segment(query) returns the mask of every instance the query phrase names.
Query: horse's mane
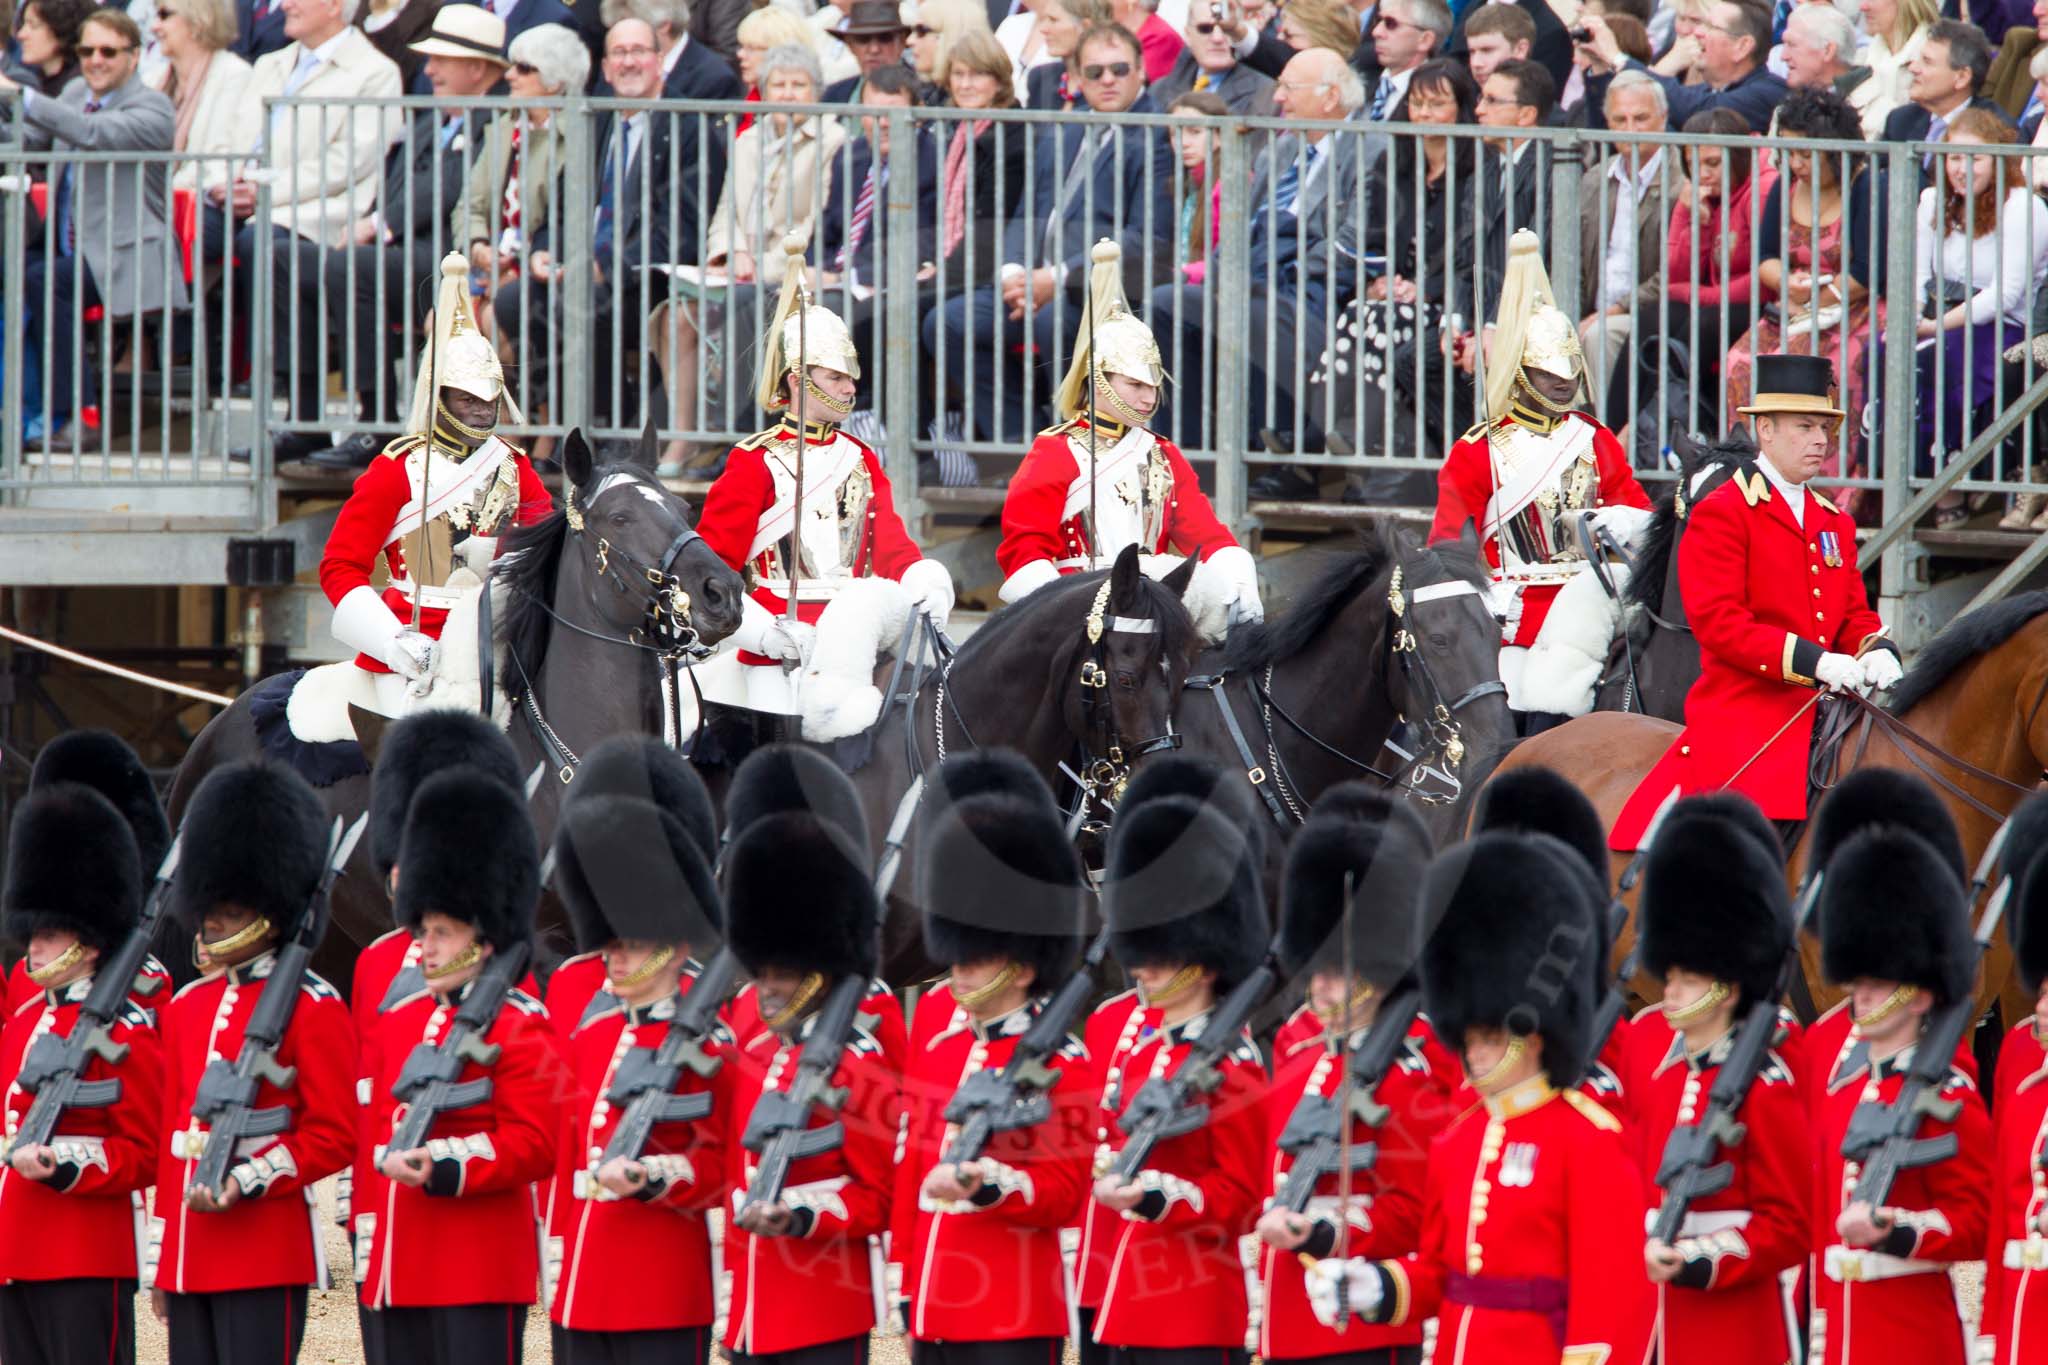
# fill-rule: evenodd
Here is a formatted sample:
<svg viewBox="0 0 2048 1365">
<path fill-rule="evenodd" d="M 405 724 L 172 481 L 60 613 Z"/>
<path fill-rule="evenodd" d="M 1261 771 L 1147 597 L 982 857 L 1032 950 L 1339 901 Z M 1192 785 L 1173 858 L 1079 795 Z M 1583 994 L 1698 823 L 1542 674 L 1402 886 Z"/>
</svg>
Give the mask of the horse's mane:
<svg viewBox="0 0 2048 1365">
<path fill-rule="evenodd" d="M 1653 612 L 1660 609 L 1681 523 L 1676 511 L 1678 490 L 1688 488 L 1699 471 L 1715 463 L 1739 463 L 1755 458 L 1758 452 L 1745 433 L 1738 432 L 1719 442 L 1701 442 L 1681 433 L 1676 436 L 1672 446 L 1681 463 L 1678 483 L 1656 501 L 1651 525 L 1638 556 L 1626 592 L 1627 602 Z"/>
<path fill-rule="evenodd" d="M 1902 716 L 1923 701 L 1950 678 L 1963 665 L 2006 642 L 2036 618 L 2048 612 L 2048 589 L 2020 594 L 1956 618 L 1924 648 L 1895 691 L 1888 710 Z"/>
<path fill-rule="evenodd" d="M 1028 629 L 1042 617 L 1050 617 L 1070 609 L 1075 601 L 1091 597 L 1111 570 L 1071 575 L 995 613 L 961 645 L 959 653 L 963 664 L 978 658 L 982 652 L 999 648 L 1009 633 Z M 1141 574 L 1137 583 L 1149 617 L 1157 622 L 1162 650 L 1168 658 L 1184 653 L 1191 657 L 1198 644 L 1194 623 L 1179 595 L 1159 581 Z M 1084 631 L 1072 631 L 1075 649 L 1086 643 Z"/>
</svg>

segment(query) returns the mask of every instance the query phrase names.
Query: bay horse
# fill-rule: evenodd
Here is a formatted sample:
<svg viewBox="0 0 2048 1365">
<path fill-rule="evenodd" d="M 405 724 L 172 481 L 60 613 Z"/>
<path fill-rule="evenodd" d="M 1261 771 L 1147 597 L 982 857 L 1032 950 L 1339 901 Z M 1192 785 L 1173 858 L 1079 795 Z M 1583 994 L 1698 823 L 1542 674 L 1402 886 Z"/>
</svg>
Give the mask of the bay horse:
<svg viewBox="0 0 2048 1365">
<path fill-rule="evenodd" d="M 1956 618 L 1923 650 L 1891 698 L 1887 711 L 1939 752 L 1926 751 L 1867 719 L 1854 723 L 1841 743 L 1838 775 L 1865 764 L 1920 771 L 1928 776 L 1957 823 L 1973 867 L 2000 823 L 2048 769 L 2048 591 L 2022 594 Z M 1627 798 L 1681 730 L 1675 723 L 1635 714 L 1607 712 L 1590 715 L 1526 740 L 1496 771 L 1537 764 L 1562 772 L 1585 791 L 1610 829 Z M 2011 948 L 2002 931 L 1987 954 L 1979 998 L 1986 1006 L 1996 1001 L 2009 1021 L 2032 1011 L 2034 1000 L 2013 980 Z M 1822 1008 L 1842 995 L 1820 975 L 1817 948 L 1810 934 L 1801 945 L 1811 998 Z M 1801 840 L 1791 849 L 1789 879 L 1795 887 L 1804 874 L 1805 850 Z M 1998 778 L 1987 782 L 1949 759 L 1950 755 Z M 1618 879 L 1629 855 L 1612 854 L 1611 871 Z M 1617 950 L 1634 938 L 1632 922 Z"/>
<path fill-rule="evenodd" d="M 575 755 L 614 733 L 660 730 L 659 650 L 645 642 L 644 628 L 659 608 L 673 611 L 675 587 L 688 594 L 687 616 L 700 644 L 713 644 L 727 637 L 740 622 L 744 583 L 696 534 L 691 505 L 667 490 L 654 475 L 654 446 L 645 440 L 631 459 L 598 465 L 579 430 L 563 442 L 564 475 L 576 512 L 573 520 L 565 503 L 539 522 L 507 534 L 493 570 L 498 685 L 513 708 L 510 735 L 526 772 L 546 758 L 549 767 L 529 804 L 543 843 L 551 839 L 562 790 L 558 761 L 543 749 L 534 717 Z M 333 889 L 331 931 L 316 957 L 315 970 L 346 987 L 355 950 L 392 927 L 386 890 L 375 878 L 365 841 Z M 175 827 L 200 780 L 218 766 L 263 755 L 250 700 L 262 689 L 261 683 L 216 717 L 196 737 L 174 776 L 166 809 Z M 316 788 L 330 813 L 350 822 L 367 808 L 371 780 L 364 762 L 347 775 Z M 550 897 L 543 907 L 543 927 L 561 922 Z M 165 960 L 186 964 L 190 956 L 174 951 Z"/>
</svg>

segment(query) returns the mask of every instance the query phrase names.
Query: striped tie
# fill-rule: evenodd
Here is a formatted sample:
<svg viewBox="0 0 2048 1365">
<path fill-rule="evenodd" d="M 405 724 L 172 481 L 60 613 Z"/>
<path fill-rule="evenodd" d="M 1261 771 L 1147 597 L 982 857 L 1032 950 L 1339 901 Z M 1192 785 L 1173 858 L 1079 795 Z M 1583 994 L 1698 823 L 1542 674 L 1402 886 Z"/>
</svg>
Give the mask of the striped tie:
<svg viewBox="0 0 2048 1365">
<path fill-rule="evenodd" d="M 877 188 L 877 166 L 872 164 L 855 203 L 844 243 L 836 261 L 836 269 L 843 274 L 847 271 L 864 238 L 874 210 Z"/>
</svg>

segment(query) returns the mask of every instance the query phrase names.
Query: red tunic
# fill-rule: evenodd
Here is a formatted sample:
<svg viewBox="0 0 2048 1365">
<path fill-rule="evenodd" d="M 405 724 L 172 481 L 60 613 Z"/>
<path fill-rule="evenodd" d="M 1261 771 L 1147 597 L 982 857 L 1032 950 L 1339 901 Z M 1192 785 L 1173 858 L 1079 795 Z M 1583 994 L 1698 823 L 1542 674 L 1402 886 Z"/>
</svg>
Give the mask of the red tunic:
<svg viewBox="0 0 2048 1365">
<path fill-rule="evenodd" d="M 1049 560 L 1061 575 L 1084 570 L 1093 556 L 1083 511 L 1064 516 L 1071 491 L 1079 484 L 1085 497 L 1087 474 L 1067 437 L 1070 430 L 1085 442 L 1088 425 L 1084 416 L 1039 434 L 1009 483 L 1002 511 L 1002 538 L 995 554 L 1005 578 L 1034 561 Z M 1172 552 L 1205 560 L 1217 549 L 1238 544 L 1230 530 L 1218 520 L 1191 467 L 1176 446 L 1163 438 L 1154 439 L 1172 474 L 1172 489 L 1166 500 L 1157 539 L 1139 547 L 1145 554 Z M 1102 436 L 1102 456 L 1121 434 Z M 1119 552 L 1122 545 L 1104 546 L 1103 554 Z"/>
<path fill-rule="evenodd" d="M 1092 1012 L 1084 1027 L 1084 1046 L 1092 1072 L 1091 1091 L 1097 1095 L 1120 1083 L 1143 1029 L 1148 1034 L 1157 1029 L 1161 1011 L 1144 1007 L 1135 988 L 1110 997 Z M 1100 1309 L 1118 1229 L 1118 1216 L 1090 1198 L 1085 1200 L 1074 1223 L 1079 1233 L 1076 1278 L 1078 1305 L 1084 1312 Z M 1094 1118 L 1094 1139 L 1098 1150 L 1109 1142 L 1112 1128 L 1098 1106 Z"/>
<path fill-rule="evenodd" d="M 1388 1288 L 1374 1317 L 1398 1324 L 1439 1316 L 1435 1360 L 1441 1365 L 1555 1365 L 1559 1362 L 1639 1362 L 1645 1358 L 1655 1304 L 1642 1262 L 1645 1199 L 1642 1181 L 1613 1115 L 1577 1091 L 1557 1092 L 1540 1076 L 1465 1113 L 1438 1138 L 1430 1153 L 1420 1248 L 1413 1256 L 1382 1263 Z M 1499 1306 L 1494 1301 L 1539 1291 L 1562 1297 L 1562 1307 L 1554 1313 Z"/>
<path fill-rule="evenodd" d="M 859 1010 L 861 1028 L 879 1045 L 892 1074 L 901 1076 L 909 1049 L 901 1002 L 886 982 L 876 978 Z M 759 1011 L 758 995 L 754 986 L 750 982 L 737 992 L 721 1014 L 739 1049 L 755 1050 L 766 1042 L 767 1032 Z"/>
<path fill-rule="evenodd" d="M 870 1242 L 888 1229 L 898 1117 L 898 1073 L 874 1037 L 857 1029 L 831 1082 L 848 1093 L 842 1109 L 829 1115 L 813 1109 L 809 1127 L 843 1123 L 844 1141 L 837 1149 L 794 1162 L 782 1197 L 785 1205 L 811 1214 L 805 1236 L 755 1238 L 728 1220 L 723 1259 L 732 1281 L 724 1344 L 729 1351 L 766 1355 L 869 1334 L 877 1322 L 877 1299 L 881 1293 L 880 1252 Z M 731 1073 L 726 1140 L 734 1186 L 731 1210 L 735 1213 L 758 1170 L 758 1154 L 745 1150 L 741 1141 L 759 1096 L 769 1089 L 786 1091 L 797 1070 L 801 1045 L 765 1031 L 737 1052 Z M 803 1022 L 806 1034 L 816 1015 Z"/>
<path fill-rule="evenodd" d="M 1422 1221 L 1421 1195 L 1431 1143 L 1452 1117 L 1450 1092 L 1442 1078 L 1454 1066 L 1426 1023 L 1418 1019 L 1409 1031 L 1409 1051 L 1382 1082 L 1376 1098 L 1393 1112 L 1378 1129 L 1353 1119 L 1352 1145 L 1377 1144 L 1378 1155 L 1371 1172 L 1354 1176 L 1347 1254 L 1380 1258 L 1407 1256 L 1418 1247 Z M 1350 1324 L 1342 1335 L 1318 1322 L 1309 1303 L 1300 1257 L 1261 1242 L 1258 1268 L 1265 1298 L 1257 1353 L 1266 1360 L 1289 1360 L 1421 1344 L 1421 1321 L 1389 1326 Z M 1309 1092 L 1336 1099 L 1342 1086 L 1342 1072 L 1324 1034 L 1298 1044 L 1284 1059 L 1276 1046 L 1276 1075 L 1266 1098 L 1268 1180 L 1262 1193 L 1277 1197 L 1296 1158 L 1277 1145 L 1300 1099 Z M 1309 1211 L 1334 1224 L 1343 1182 L 1331 1174 L 1320 1181 Z"/>
<path fill-rule="evenodd" d="M 1708 1277 L 1703 1287 L 1657 1286 L 1656 1343 L 1662 1365 L 1782 1365 L 1792 1354 L 1778 1274 L 1805 1262 L 1811 1225 L 1811 1137 L 1805 1104 L 1790 1067 L 1773 1051 L 1736 1117 L 1746 1130 L 1743 1141 L 1718 1157 L 1734 1166 L 1734 1181 L 1727 1189 L 1695 1201 L 1675 1245 Z M 1659 1015 L 1638 1025 L 1644 1035 L 1665 1037 L 1664 1054 L 1652 1060 L 1643 1047 L 1632 1047 L 1624 1080 L 1634 1121 L 1625 1128 L 1638 1169 L 1654 1177 L 1674 1129 L 1697 1122 L 1734 1034 L 1692 1057 Z M 1653 1207 L 1663 1196 L 1654 1186 L 1649 1192 Z"/>
<path fill-rule="evenodd" d="M 1053 1113 L 1043 1125 L 995 1135 L 984 1152 L 985 1187 L 994 1193 L 987 1203 L 936 1206 L 922 1196 L 923 1181 L 939 1162 L 954 1129 L 943 1118 L 946 1106 L 969 1074 L 1005 1067 L 1019 1037 L 1037 1017 L 1042 999 L 989 1024 L 977 1024 L 940 988 L 921 1000 L 916 1021 L 927 1029 L 915 1045 L 903 1082 L 908 1126 L 896 1178 L 891 1255 L 903 1265 L 902 1287 L 909 1300 L 908 1325 L 911 1337 L 924 1341 L 985 1341 L 1066 1336 L 1070 1317 L 1059 1231 L 1076 1216 L 1087 1193 L 1093 1145 L 1089 1122 L 1096 1104 L 1085 1049 L 1074 1039 L 1047 1062 L 1061 1077 L 1050 1092 Z"/>
<path fill-rule="evenodd" d="M 1749 796 L 1774 820 L 1806 817 L 1814 669 L 1824 651 L 1859 654 L 1883 639 L 1884 623 L 1869 606 L 1857 563 L 1854 521 L 1825 499 L 1805 489 L 1803 519 L 1797 520 L 1764 474 L 1746 467 L 1693 507 L 1678 548 L 1678 574 L 1686 615 L 1700 646 L 1702 671 L 1686 699 L 1686 727 L 1632 794 L 1617 820 L 1609 846 L 1620 851 L 1635 850 L 1657 809 L 1674 788 L 1685 794 L 1726 788 Z"/>
<path fill-rule="evenodd" d="M 417 968 L 421 946 L 406 929 L 394 928 L 361 949 L 353 965 L 349 1006 L 357 1046 L 355 1092 L 356 1104 L 366 1106 L 371 1102 L 380 1068 L 377 1046 L 379 1012 L 398 974 L 408 967 Z M 344 1225 L 355 1230 L 355 1213 L 382 1207 L 382 1176 L 371 1157 L 375 1138 L 368 1123 L 356 1123 L 356 1149 L 347 1178 L 348 1186 L 341 1211 Z"/>
<path fill-rule="evenodd" d="M 1857 1040 L 1848 1003 L 1845 999 L 1821 1014 L 1806 1030 L 1794 1052 L 1797 1056 L 1794 1071 L 1813 1118 L 1817 1123 L 1825 1098 L 1834 1090 L 1861 1083 L 1861 1059 L 1851 1062 Z M 1951 1064 L 1975 1084 L 1978 1077 L 1978 1064 L 1967 1033 L 1959 1042 Z"/>
<path fill-rule="evenodd" d="M 550 1019 L 563 1041 L 570 1042 L 583 1022 L 583 1017 L 593 998 L 606 987 L 608 979 L 607 969 L 600 952 L 589 952 L 567 958 L 549 975 L 544 998 Z"/>
<path fill-rule="evenodd" d="M 156 957 L 152 955 L 146 957 L 128 997 L 131 1001 L 148 1012 L 153 1026 L 158 1013 L 171 997 L 173 985 L 170 973 Z M 27 958 L 23 956 L 14 963 L 6 978 L 4 1011 L 0 1018 L 10 1019 L 24 1007 L 45 993 L 29 979 Z"/>
<path fill-rule="evenodd" d="M 1492 461 L 1487 442 L 1477 428 L 1452 446 L 1439 472 L 1438 499 L 1428 540 L 1433 543 L 1458 537 L 1469 522 L 1481 540 L 1488 564 L 1497 572 L 1502 565 L 1495 528 L 1483 524 L 1495 491 Z M 1593 446 L 1597 472 L 1596 506 L 1623 505 L 1646 509 L 1653 505 L 1633 473 L 1627 456 L 1615 436 L 1588 413 L 1578 415 L 1594 427 Z M 1526 647 L 1534 642 L 1561 584 L 1531 584 L 1521 589 L 1519 615 L 1510 621 L 1502 643 Z M 1511 423 L 1513 418 L 1501 418 L 1500 425 Z"/>
<path fill-rule="evenodd" d="M 556 1147 L 564 1126 L 560 1099 L 565 1083 L 556 1042 L 540 1001 L 516 989 L 507 995 L 484 1040 L 501 1051 L 492 1066 L 467 1063 L 456 1080 L 490 1079 L 493 1091 L 481 1105 L 441 1114 L 428 1133 L 433 1175 L 423 1188 L 381 1178 L 375 1204 L 358 1203 L 357 1234 L 360 1302 L 369 1309 L 534 1302 L 539 1268 L 532 1185 L 554 1173 Z M 414 1046 L 442 1041 L 460 1004 L 427 994 L 382 1012 L 375 1025 L 379 1066 L 373 1098 L 361 1120 L 373 1132 L 373 1150 L 380 1157 L 406 1109 L 392 1091 Z M 490 1255 L 450 1258 L 450 1246 L 490 1247 Z"/>
<path fill-rule="evenodd" d="M 1971 1079 L 1953 1068 L 1941 1097 L 1961 1105 L 1954 1123 L 1924 1118 L 1917 1136 L 1926 1139 L 1953 1132 L 1961 1144 L 1954 1158 L 1901 1172 L 1885 1204 L 1896 1212 L 1898 1246 L 1849 1253 L 1836 1234 L 1836 1219 L 1849 1206 L 1859 1167 L 1843 1158 L 1840 1148 L 1854 1109 L 1862 1102 L 1888 1102 L 1898 1095 L 1910 1052 L 1872 1067 L 1859 1044 L 1822 1100 L 1816 1131 L 1818 1154 L 1813 1248 L 1821 1271 L 1815 1280 L 1815 1312 L 1825 1343 L 1824 1365 L 1961 1365 L 1968 1355 L 1948 1264 L 1982 1257 L 1989 1217 L 1991 1134 L 1986 1110 Z"/>
<path fill-rule="evenodd" d="M 114 1045 L 129 1049 L 119 1064 L 94 1057 L 81 1080 L 118 1079 L 122 1091 L 113 1106 L 68 1109 L 58 1122 L 52 1146 L 81 1148 L 76 1159 L 61 1164 L 53 1181 L 33 1181 L 0 1164 L 0 1282 L 93 1278 L 138 1278 L 144 1190 L 155 1180 L 157 1128 L 162 1103 L 163 1061 L 161 1042 L 149 1012 L 131 1002 L 109 1028 Z M 8 1019 L 0 1039 L 0 1080 L 4 1080 L 5 1135 L 11 1145 L 36 1096 L 15 1084 L 23 1060 L 36 1039 L 45 1034 L 69 1039 L 92 983 L 89 978 L 25 1004 Z"/>
<path fill-rule="evenodd" d="M 296 1069 L 294 1083 L 286 1089 L 260 1084 L 257 1107 L 286 1106 L 292 1117 L 285 1133 L 261 1140 L 232 1171 L 246 1193 L 225 1212 L 194 1212 L 184 1201 L 196 1155 L 188 1145 L 205 1131 L 190 1114 L 199 1080 L 211 1056 L 234 1060 L 276 955 L 268 955 L 184 987 L 164 1008 L 161 1025 L 166 1064 L 162 1138 L 157 1154 L 155 1213 L 164 1226 L 154 1286 L 175 1293 L 205 1293 L 315 1283 L 322 1263 L 312 1190 L 318 1181 L 345 1168 L 353 1156 L 357 1113 L 353 1090 L 356 1051 L 347 1007 L 329 984 L 309 972 L 277 1054 L 280 1064 Z M 270 1170 L 268 1181 L 250 1164 L 259 1158 Z"/>
<path fill-rule="evenodd" d="M 624 1112 L 603 1097 L 630 1048 L 659 1048 L 687 986 L 683 993 L 632 1011 L 615 1002 L 583 1022 L 570 1039 L 577 1089 L 571 1124 L 560 1149 L 552 1216 L 550 1261 L 559 1256 L 550 1303 L 550 1320 L 567 1329 L 612 1332 L 669 1330 L 710 1325 L 715 1313 L 711 1249 L 704 1213 L 725 1191 L 726 1160 L 724 1108 L 731 1104 L 725 1069 L 708 1081 L 685 1069 L 674 1093 L 711 1093 L 715 1108 L 705 1120 L 657 1125 L 646 1148 L 646 1166 L 664 1182 L 658 1195 L 647 1199 L 613 1197 L 595 1182 L 595 1169 Z M 730 1040 L 721 1033 L 712 1048 L 730 1058 Z"/>
<path fill-rule="evenodd" d="M 405 572 L 403 540 L 390 535 L 402 509 L 412 500 L 412 490 L 403 454 L 386 454 L 372 461 L 358 477 L 329 534 L 319 569 L 320 584 L 331 604 L 338 604 L 353 588 L 370 585 L 377 556 L 383 554 L 391 578 L 403 580 Z M 520 527 L 545 519 L 552 511 L 552 498 L 524 454 L 516 451 L 509 457 L 516 462 L 519 480 L 518 507 L 513 520 Z M 411 594 L 387 585 L 381 596 L 402 623 L 411 624 Z M 417 629 L 438 640 L 448 612 L 425 606 Z M 356 664 L 369 671 L 381 673 L 392 671 L 380 660 L 358 654 Z"/>
<path fill-rule="evenodd" d="M 1221 1062 L 1222 1082 L 1207 1098 L 1209 1121 L 1188 1134 L 1159 1142 L 1139 1179 L 1147 1191 L 1146 1202 L 1131 1211 L 1112 1211 L 1091 1200 L 1085 1251 L 1090 1274 L 1106 1263 L 1106 1272 L 1092 1288 L 1097 1300 L 1093 1339 L 1102 1346 L 1241 1349 L 1246 1343 L 1249 1304 L 1237 1239 L 1251 1230 L 1261 1198 L 1266 1135 L 1262 1103 L 1267 1080 L 1258 1051 L 1246 1033 Z M 1097 1114 L 1096 1170 L 1105 1169 L 1127 1138 L 1116 1122 L 1147 1079 L 1172 1076 L 1193 1048 L 1192 1028 L 1208 1016 L 1165 1028 L 1158 1009 L 1131 1014 L 1140 1023 L 1125 1058 L 1108 1079 Z M 1104 1008 L 1123 1012 L 1121 1000 Z"/>
<path fill-rule="evenodd" d="M 1983 1308 L 1979 1333 L 1996 1338 L 1996 1365 L 2030 1365 L 2048 1344 L 2048 1243 L 2036 1226 L 2048 1204 L 2048 1175 L 2040 1166 L 2048 1144 L 2048 1053 L 2029 1016 L 2006 1034 L 1996 1066 L 1995 1138 Z"/>
</svg>

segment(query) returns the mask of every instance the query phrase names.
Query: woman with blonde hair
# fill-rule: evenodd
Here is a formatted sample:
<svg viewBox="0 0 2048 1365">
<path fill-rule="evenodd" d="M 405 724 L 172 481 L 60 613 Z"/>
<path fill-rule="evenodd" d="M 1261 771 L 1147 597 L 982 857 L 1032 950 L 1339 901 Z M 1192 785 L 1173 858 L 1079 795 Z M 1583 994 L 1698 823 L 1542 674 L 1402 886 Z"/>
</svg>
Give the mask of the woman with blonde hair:
<svg viewBox="0 0 2048 1365">
<path fill-rule="evenodd" d="M 1937 0 L 1861 0 L 1859 7 L 1865 31 L 1869 36 L 1859 63 L 1870 71 L 1846 96 L 1867 139 L 1880 139 L 1888 113 L 1907 102 L 1912 79 L 1911 66 L 1921 51 L 1929 27 L 1941 17 Z"/>
<path fill-rule="evenodd" d="M 1080 35 L 1096 25 L 1111 21 L 1108 0 L 1038 0 L 1038 32 L 1043 39 L 1048 60 L 1032 67 L 1024 74 L 1024 106 L 1031 109 L 1069 111 L 1082 103 L 1081 82 L 1076 66 Z"/>
<path fill-rule="evenodd" d="M 783 8 L 770 4 L 747 15 L 737 28 L 737 63 L 739 76 L 746 87 L 745 99 L 750 102 L 762 100 L 759 81 L 761 61 L 770 51 L 787 46 L 799 46 L 817 56 L 819 49 L 818 35 L 810 25 Z M 737 132 L 743 134 L 754 124 L 754 115 L 750 111 L 740 119 Z"/>
<path fill-rule="evenodd" d="M 1290 0 L 1282 9 L 1278 37 L 1283 44 L 1297 52 L 1319 47 L 1335 51 L 1348 62 L 1357 49 L 1360 39 L 1358 11 L 1346 0 Z"/>
<path fill-rule="evenodd" d="M 979 0 L 918 0 L 910 28 L 909 53 L 918 76 L 939 92 L 941 104 L 949 97 L 950 69 L 953 49 L 969 35 L 993 36 L 988 24 L 986 8 Z"/>
<path fill-rule="evenodd" d="M 229 49 L 237 34 L 237 20 L 230 0 L 159 0 L 151 30 L 167 63 L 156 87 L 170 99 L 176 112 L 174 151 L 227 156 L 248 151 L 249 133 L 242 103 L 253 71 L 249 64 Z M 231 180 L 229 161 L 183 162 L 174 167 L 172 187 L 194 189 Z"/>
</svg>

